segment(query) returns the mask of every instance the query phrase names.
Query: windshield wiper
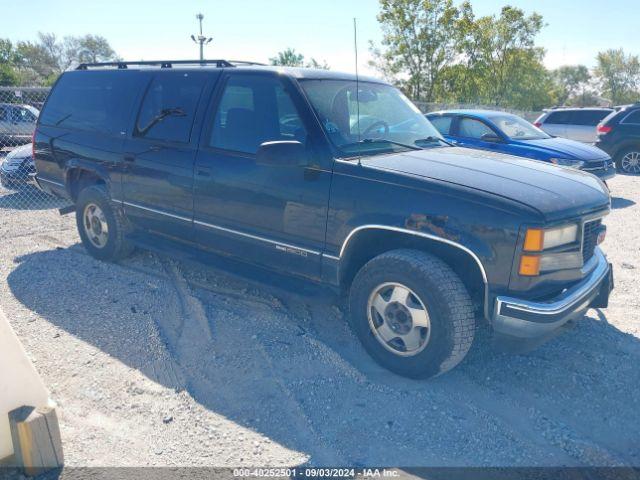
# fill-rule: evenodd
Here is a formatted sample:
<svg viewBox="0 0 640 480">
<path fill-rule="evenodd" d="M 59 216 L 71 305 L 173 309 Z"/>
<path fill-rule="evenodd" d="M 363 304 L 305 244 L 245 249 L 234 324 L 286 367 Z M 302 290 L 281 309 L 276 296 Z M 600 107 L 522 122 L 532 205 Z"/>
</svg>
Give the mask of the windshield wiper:
<svg viewBox="0 0 640 480">
<path fill-rule="evenodd" d="M 440 142 L 450 146 L 453 146 L 453 144 L 439 137 L 433 136 L 428 136 L 428 137 L 420 139 L 416 139 L 414 143 L 418 144 L 419 143 L 429 143 Z"/>
<path fill-rule="evenodd" d="M 341 145 L 340 148 L 343 148 L 362 144 L 381 143 L 399 146 L 412 150 L 421 150 L 421 148 L 415 145 L 411 145 L 407 144 L 386 139 L 380 139 L 366 138 L 360 140 L 356 142 L 349 143 L 344 145 Z"/>
</svg>

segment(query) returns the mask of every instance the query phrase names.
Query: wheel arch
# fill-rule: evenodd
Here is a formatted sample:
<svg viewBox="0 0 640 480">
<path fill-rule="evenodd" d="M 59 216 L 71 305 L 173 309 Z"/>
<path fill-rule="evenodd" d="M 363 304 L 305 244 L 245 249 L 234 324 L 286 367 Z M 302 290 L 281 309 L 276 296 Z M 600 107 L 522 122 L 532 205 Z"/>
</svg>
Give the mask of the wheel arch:
<svg viewBox="0 0 640 480">
<path fill-rule="evenodd" d="M 444 261 L 461 279 L 475 304 L 479 306 L 484 316 L 488 319 L 488 301 L 489 289 L 486 271 L 479 257 L 470 249 L 454 241 L 426 233 L 409 230 L 397 227 L 378 225 L 368 225 L 359 227 L 351 231 L 344 241 L 340 251 L 338 277 L 340 286 L 344 291 L 349 288 L 355 276 L 362 266 L 375 257 L 387 251 L 403 248 L 408 248 L 424 251 L 432 254 Z"/>
<path fill-rule="evenodd" d="M 108 189 L 108 182 L 106 176 L 94 169 L 81 165 L 70 165 L 67 169 L 65 176 L 65 183 L 71 200 L 75 203 L 81 190 L 92 185 L 105 185 Z"/>
</svg>

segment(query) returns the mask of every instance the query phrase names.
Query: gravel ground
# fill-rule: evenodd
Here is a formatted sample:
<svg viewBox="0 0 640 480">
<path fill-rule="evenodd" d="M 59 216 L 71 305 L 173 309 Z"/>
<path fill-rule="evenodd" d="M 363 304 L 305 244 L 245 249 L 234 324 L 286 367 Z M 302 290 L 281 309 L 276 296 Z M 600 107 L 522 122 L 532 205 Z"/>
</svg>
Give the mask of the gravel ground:
<svg viewBox="0 0 640 480">
<path fill-rule="evenodd" d="M 67 466 L 285 466 L 300 465 L 521 466 L 587 466 L 640 465 L 640 313 L 637 283 L 640 261 L 640 178 L 619 176 L 611 182 L 614 197 L 605 249 L 615 269 L 616 285 L 608 310 L 591 310 L 574 329 L 526 355 L 503 354 L 492 345 L 486 329 L 482 329 L 467 359 L 448 375 L 429 381 L 411 381 L 391 374 L 372 362 L 349 330 L 340 308 L 324 292 L 282 290 L 223 271 L 182 262 L 142 251 L 117 265 L 99 262 L 88 256 L 80 244 L 73 220 L 46 209 L 11 209 L 10 201 L 0 201 L 0 303 L 60 407 L 63 442 Z"/>
</svg>

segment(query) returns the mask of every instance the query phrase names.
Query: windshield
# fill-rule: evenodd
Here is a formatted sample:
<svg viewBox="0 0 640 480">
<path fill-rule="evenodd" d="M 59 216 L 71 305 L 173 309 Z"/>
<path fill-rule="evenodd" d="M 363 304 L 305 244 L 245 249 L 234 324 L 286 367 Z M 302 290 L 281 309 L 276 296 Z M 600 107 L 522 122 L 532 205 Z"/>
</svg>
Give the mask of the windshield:
<svg viewBox="0 0 640 480">
<path fill-rule="evenodd" d="M 356 90 L 356 82 L 344 80 L 300 80 L 301 84 L 320 119 L 324 129 L 331 141 L 340 151 L 343 156 L 368 155 L 447 145 L 440 134 L 414 105 L 397 89 L 387 85 L 360 81 L 358 93 Z"/>
<path fill-rule="evenodd" d="M 525 140 L 546 139 L 551 137 L 544 132 L 525 120 L 515 115 L 502 115 L 491 117 L 491 119 L 496 126 L 508 137 L 515 140 Z"/>
</svg>

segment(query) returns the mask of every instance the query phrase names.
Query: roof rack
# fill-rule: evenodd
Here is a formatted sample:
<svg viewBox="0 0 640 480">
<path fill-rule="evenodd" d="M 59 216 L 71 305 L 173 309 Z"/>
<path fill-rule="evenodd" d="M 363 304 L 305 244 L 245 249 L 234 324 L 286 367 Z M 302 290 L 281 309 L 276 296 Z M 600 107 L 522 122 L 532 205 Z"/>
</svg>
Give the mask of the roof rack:
<svg viewBox="0 0 640 480">
<path fill-rule="evenodd" d="M 184 65 L 205 66 L 214 66 L 217 68 L 223 68 L 234 67 L 240 65 L 254 65 L 258 66 L 265 65 L 255 62 L 218 59 L 212 60 L 168 60 L 146 61 L 125 61 L 107 62 L 85 63 L 80 64 L 76 69 L 79 70 L 87 70 L 91 68 L 95 68 L 114 67 L 118 69 L 126 69 L 130 66 L 153 66 L 163 68 L 171 68 L 175 65 L 184 66 Z"/>
</svg>

